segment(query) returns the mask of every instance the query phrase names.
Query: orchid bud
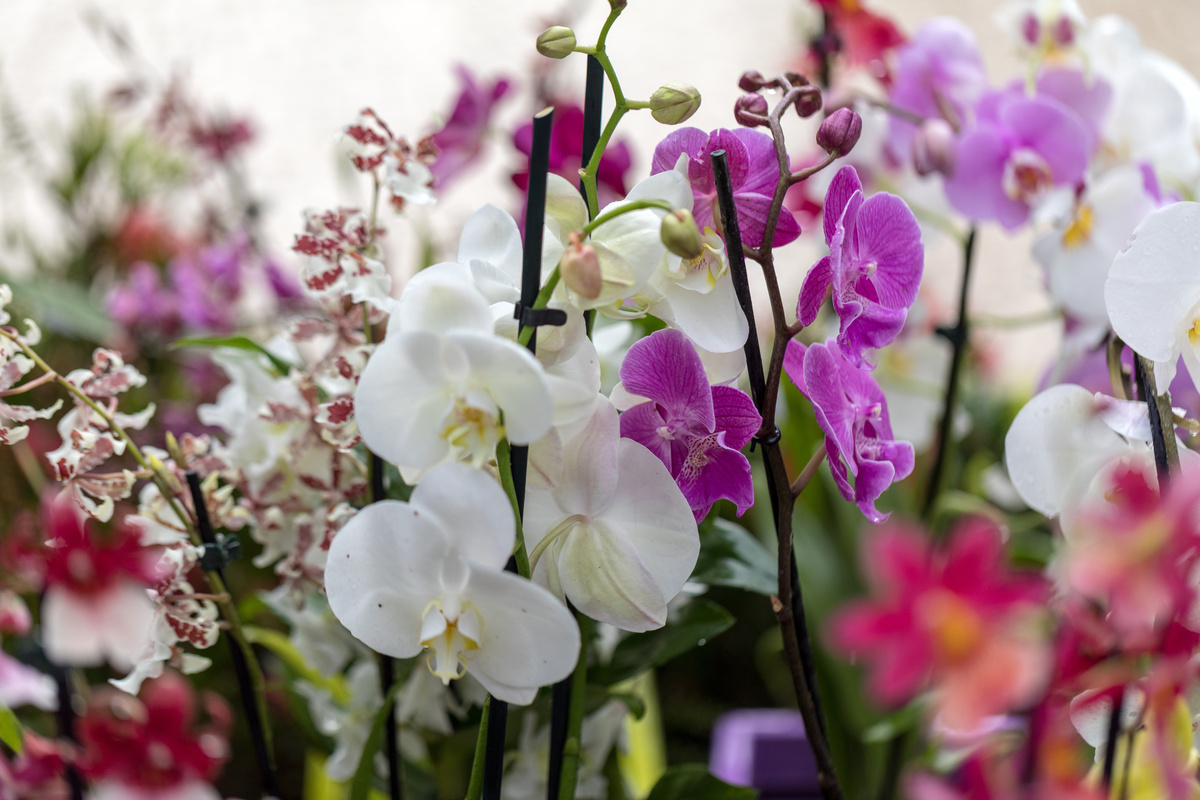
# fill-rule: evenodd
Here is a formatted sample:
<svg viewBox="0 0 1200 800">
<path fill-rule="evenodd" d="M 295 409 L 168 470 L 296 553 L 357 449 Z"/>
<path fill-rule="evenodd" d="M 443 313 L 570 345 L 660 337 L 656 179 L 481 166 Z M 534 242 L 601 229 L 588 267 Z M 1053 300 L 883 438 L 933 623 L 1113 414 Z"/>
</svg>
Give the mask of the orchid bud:
<svg viewBox="0 0 1200 800">
<path fill-rule="evenodd" d="M 573 53 L 576 46 L 576 38 L 572 29 L 564 26 L 553 26 L 545 31 L 537 38 L 536 45 L 537 50 L 541 55 L 555 59 L 562 59 Z"/>
<path fill-rule="evenodd" d="M 822 109 L 823 102 L 822 95 L 819 88 L 811 85 L 805 85 L 799 89 L 799 96 L 795 103 L 795 108 L 798 115 L 802 118 L 807 118 L 815 114 Z"/>
<path fill-rule="evenodd" d="M 699 257 L 703 253 L 702 241 L 692 213 L 684 209 L 677 209 L 664 216 L 660 229 L 660 237 L 662 242 L 670 252 L 683 258 L 692 259 Z"/>
<path fill-rule="evenodd" d="M 755 70 L 748 70 L 743 72 L 739 79 L 738 85 L 744 92 L 753 93 L 758 91 L 768 84 L 761 73 Z"/>
<path fill-rule="evenodd" d="M 953 128 L 944 119 L 930 119 L 923 123 L 913 138 L 913 155 L 914 167 L 918 174 L 926 175 L 937 172 L 950 177 L 954 173 L 956 161 L 956 137 Z"/>
<path fill-rule="evenodd" d="M 616 10 L 625 8 L 627 4 L 627 0 L 609 0 L 610 7 L 612 10 Z"/>
<path fill-rule="evenodd" d="M 737 122 L 743 126 L 752 127 L 767 125 L 766 117 L 769 111 L 767 99 L 757 94 L 744 94 L 735 102 L 734 115 Z"/>
<path fill-rule="evenodd" d="M 822 122 L 816 135 L 817 144 L 829 153 L 838 156 L 845 156 L 853 149 L 860 137 L 862 130 L 862 121 L 860 115 L 850 108 L 844 107 L 836 110 Z"/>
<path fill-rule="evenodd" d="M 784 78 L 792 87 L 798 87 L 807 85 L 810 83 L 806 77 L 799 73 L 792 71 L 788 71 L 782 74 Z"/>
<path fill-rule="evenodd" d="M 587 300 L 593 300 L 600 296 L 603 286 L 601 269 L 595 248 L 590 244 L 583 244 L 579 233 L 571 233 L 570 242 L 559 264 L 560 275 L 565 286 L 572 292 Z"/>
<path fill-rule="evenodd" d="M 652 117 L 658 122 L 669 125 L 679 124 L 690 118 L 700 106 L 701 98 L 699 91 L 692 85 L 670 83 L 659 87 L 651 96 L 649 101 Z"/>
</svg>

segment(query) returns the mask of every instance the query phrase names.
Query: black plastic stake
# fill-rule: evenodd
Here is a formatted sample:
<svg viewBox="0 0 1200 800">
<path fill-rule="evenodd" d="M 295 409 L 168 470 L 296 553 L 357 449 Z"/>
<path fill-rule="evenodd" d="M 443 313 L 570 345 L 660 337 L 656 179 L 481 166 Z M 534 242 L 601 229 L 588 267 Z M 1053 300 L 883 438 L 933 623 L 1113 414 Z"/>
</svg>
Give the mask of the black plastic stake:
<svg viewBox="0 0 1200 800">
<path fill-rule="evenodd" d="M 545 318 L 534 314 L 533 306 L 540 288 L 541 274 L 541 261 L 548 167 L 553 107 L 542 110 L 534 116 L 527 196 L 522 274 L 521 296 L 515 312 L 520 327 L 542 324 Z M 482 800 L 500 800 L 506 735 L 507 703 L 492 696 L 490 702 L 489 721 L 485 746 Z M 519 514 L 523 514 L 528 458 L 528 446 L 511 446 L 511 469 Z M 533 353 L 536 348 L 536 328 L 528 343 L 528 349 Z M 506 570 L 515 571 L 515 560 L 510 557 Z"/>
<path fill-rule="evenodd" d="M 749 332 L 744 348 L 752 397 L 757 408 L 762 414 L 765 395 L 765 378 L 755 321 L 742 242 L 726 152 L 722 149 L 712 152 L 711 157 L 729 267 L 737 298 L 748 323 Z M 793 548 L 791 555 L 791 614 L 799 645 L 802 666 L 822 733 L 826 735 L 826 725 L 816 680 L 815 663 L 798 574 L 798 566 Z M 770 459 L 763 458 L 764 468 L 767 472 L 767 484 L 773 520 L 778 524 L 779 504 Z M 777 427 L 762 444 L 773 444 L 778 441 L 779 432 Z"/>
<path fill-rule="evenodd" d="M 394 712 L 394 703 L 389 703 L 385 733 L 386 758 L 388 766 L 388 786 L 390 800 L 403 800 L 402 764 L 399 752 L 399 735 Z M 372 504 L 386 499 L 386 490 L 383 459 L 371 451 L 370 456 L 370 475 L 369 499 Z M 381 690 L 385 699 L 389 694 L 396 678 L 395 659 L 391 656 L 380 653 L 380 678 Z"/>
<path fill-rule="evenodd" d="M 279 798 L 280 794 L 272 756 L 266 742 L 264 722 L 259 713 L 259 708 L 245 655 L 237 642 L 229 640 L 231 660 L 239 686 L 244 712 L 246 716 L 264 788 L 269 796 Z M 198 531 L 207 551 L 220 550 L 222 546 L 219 542 L 212 526 L 205 502 L 198 472 L 189 469 L 185 474 L 195 510 Z M 221 581 L 225 583 L 223 569 L 214 569 Z"/>
</svg>

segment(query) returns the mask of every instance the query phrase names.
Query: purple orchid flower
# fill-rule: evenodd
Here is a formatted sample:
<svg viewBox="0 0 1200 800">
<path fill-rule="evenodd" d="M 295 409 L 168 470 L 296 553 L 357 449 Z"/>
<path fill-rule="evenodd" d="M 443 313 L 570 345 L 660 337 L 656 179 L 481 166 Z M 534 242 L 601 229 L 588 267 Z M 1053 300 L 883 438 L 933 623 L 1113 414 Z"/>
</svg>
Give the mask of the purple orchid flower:
<svg viewBox="0 0 1200 800">
<path fill-rule="evenodd" d="M 959 20 L 949 17 L 939 17 L 930 20 L 921 26 L 910 40 L 897 51 L 894 81 L 889 91 L 890 102 L 895 106 L 929 119 L 953 115 L 955 125 L 967 122 L 969 113 L 988 86 L 979 47 L 970 29 Z M 910 157 L 912 139 L 917 129 L 914 124 L 898 116 L 890 118 L 889 148 L 893 156 L 902 162 Z"/>
<path fill-rule="evenodd" d="M 1089 136 L 1085 151 L 1090 154 L 1101 141 L 1101 132 L 1111 105 L 1112 91 L 1111 85 L 1099 77 L 1086 75 L 1081 69 L 1063 67 L 1045 69 L 1038 76 L 1036 83 L 1036 96 L 1055 100 L 1077 115 L 1088 131 Z M 1010 91 L 1024 92 L 1024 81 L 1016 80 L 1010 86 Z"/>
<path fill-rule="evenodd" d="M 444 127 L 430 138 L 440 151 L 437 158 L 430 167 L 437 181 L 439 189 L 443 188 L 480 158 L 484 143 L 484 139 L 494 106 L 509 90 L 510 82 L 501 78 L 489 83 L 480 83 L 464 65 L 457 65 L 456 72 L 460 86 L 460 92 Z"/>
<path fill-rule="evenodd" d="M 759 429 L 762 419 L 750 398 L 741 390 L 723 385 L 710 386 L 704 367 L 692 343 L 678 330 L 663 329 L 631 345 L 619 372 L 624 389 L 631 394 L 651 400 L 632 407 L 620 415 L 620 435 L 644 445 L 665 464 L 700 522 L 718 499 L 730 499 L 737 507 L 739 516 L 753 504 L 753 486 L 749 461 L 740 451 Z"/>
<path fill-rule="evenodd" d="M 682 152 L 688 155 L 688 176 L 695 199 L 692 213 L 701 232 L 707 227 L 719 232 L 722 227 L 716 222 L 717 210 L 715 183 L 710 158 L 712 152 L 723 149 L 727 152 L 730 175 L 742 238 L 747 247 L 762 247 L 768 215 L 779 174 L 779 167 L 774 144 L 770 136 L 760 131 L 748 129 L 729 130 L 719 129 L 707 134 L 698 128 L 684 128 L 672 132 L 656 147 L 652 163 L 651 174 L 672 170 Z M 773 239 L 774 246 L 787 245 L 800 235 L 800 226 L 790 211 L 785 208 L 780 215 Z"/>
<path fill-rule="evenodd" d="M 923 271 L 924 254 L 920 228 L 914 216 L 901 198 L 882 192 L 865 199 L 860 181 L 854 167 L 846 166 L 837 173 L 826 195 L 823 226 L 830 254 L 819 261 L 806 276 L 798 298 L 797 317 L 804 326 L 813 323 L 831 285 L 833 305 L 841 324 L 837 340 L 845 356 L 856 366 L 861 366 L 865 350 L 883 347 L 893 341 L 903 328 L 908 309 L 916 299 Z"/>
<path fill-rule="evenodd" d="M 835 341 L 831 339 L 824 344 L 815 344 L 807 347 L 794 340 L 788 343 L 784 360 L 784 370 L 799 389 L 813 404 L 816 419 L 825 436 L 825 446 L 832 474 L 843 497 L 855 503 L 869 520 L 875 523 L 883 522 L 889 516 L 876 510 L 875 501 L 894 482 L 910 474 L 914 465 L 914 448 L 909 442 L 894 441 L 885 396 L 870 374 L 847 359 Z M 847 473 L 855 477 L 854 487 L 850 485 Z"/>
<path fill-rule="evenodd" d="M 574 184 L 578 184 L 583 140 L 584 113 L 582 107 L 569 101 L 558 100 L 548 104 L 556 106 L 552 123 L 549 162 L 549 170 Z M 598 201 L 601 208 L 624 197 L 629 190 L 626 184 L 626 176 L 632 165 L 632 153 L 625 142 L 617 140 L 610 143 L 602 155 L 597 174 Z M 528 158 L 532 145 L 532 123 L 526 123 L 513 132 L 513 144 L 523 156 L 521 171 L 512 174 L 512 181 L 523 193 L 528 187 Z"/>
<path fill-rule="evenodd" d="M 956 158 L 957 170 L 945 183 L 947 197 L 956 210 L 977 220 L 996 220 L 1010 231 L 1026 223 L 1031 210 L 1052 186 L 1074 185 L 1083 178 L 1093 140 L 1085 124 L 1076 113 L 1048 95 L 1028 96 L 1018 88 L 987 94 L 977 108 L 975 125 L 964 131 L 959 140 Z"/>
</svg>

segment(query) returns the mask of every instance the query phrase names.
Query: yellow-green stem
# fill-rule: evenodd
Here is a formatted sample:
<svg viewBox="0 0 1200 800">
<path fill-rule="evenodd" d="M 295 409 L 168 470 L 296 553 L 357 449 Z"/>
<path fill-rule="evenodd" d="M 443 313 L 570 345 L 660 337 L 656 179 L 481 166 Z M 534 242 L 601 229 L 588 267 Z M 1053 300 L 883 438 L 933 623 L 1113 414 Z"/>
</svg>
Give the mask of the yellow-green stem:
<svg viewBox="0 0 1200 800">
<path fill-rule="evenodd" d="M 579 660 L 572 678 L 567 734 L 567 738 L 563 753 L 562 774 L 558 796 L 559 800 L 574 800 L 581 752 L 581 734 L 586 694 L 588 649 L 592 633 L 592 620 L 581 613 L 577 613 L 576 617 L 579 624 L 581 639 Z"/>
<path fill-rule="evenodd" d="M 514 555 L 516 561 L 518 574 L 527 579 L 531 577 L 530 564 L 524 540 L 522 524 L 511 466 L 511 447 L 507 439 L 502 439 L 497 446 L 496 457 L 502 485 L 513 507 L 516 529 L 516 541 Z"/>
<path fill-rule="evenodd" d="M 467 791 L 464 800 L 479 800 L 482 794 L 484 766 L 491 700 L 490 694 L 485 700 L 482 710 L 478 735 Z"/>
</svg>

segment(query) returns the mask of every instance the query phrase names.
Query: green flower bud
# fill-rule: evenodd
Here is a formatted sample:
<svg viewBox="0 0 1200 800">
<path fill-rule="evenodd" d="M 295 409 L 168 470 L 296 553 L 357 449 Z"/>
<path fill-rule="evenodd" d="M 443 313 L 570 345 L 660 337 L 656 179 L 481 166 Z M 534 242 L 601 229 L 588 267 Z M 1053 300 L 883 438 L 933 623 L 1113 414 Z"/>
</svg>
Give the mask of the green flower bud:
<svg viewBox="0 0 1200 800">
<path fill-rule="evenodd" d="M 700 256 L 703 251 L 702 241 L 692 213 L 683 209 L 677 209 L 664 216 L 660 229 L 660 237 L 662 242 L 671 253 L 687 259 L 694 259 Z"/>
<path fill-rule="evenodd" d="M 679 124 L 690 118 L 700 108 L 701 98 L 699 91 L 691 85 L 674 83 L 661 86 L 650 97 L 651 116 L 658 122 L 669 125 Z"/>
<path fill-rule="evenodd" d="M 536 45 L 537 51 L 542 55 L 550 58 L 559 59 L 565 58 L 573 52 L 576 46 L 576 38 L 572 29 L 564 26 L 553 26 L 545 31 L 537 38 Z"/>
</svg>

